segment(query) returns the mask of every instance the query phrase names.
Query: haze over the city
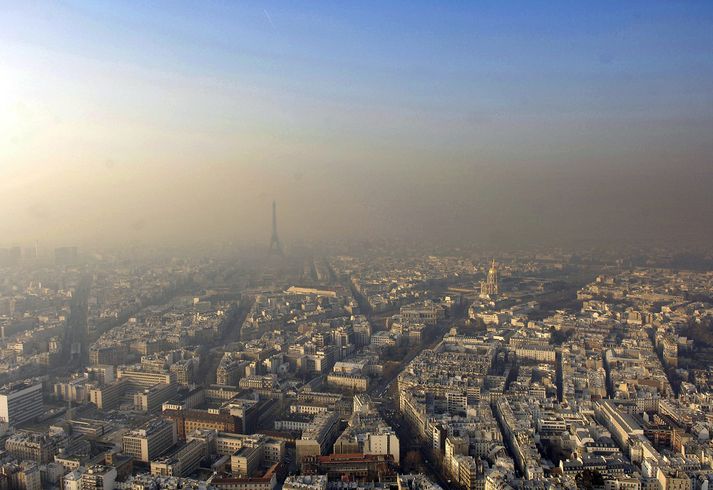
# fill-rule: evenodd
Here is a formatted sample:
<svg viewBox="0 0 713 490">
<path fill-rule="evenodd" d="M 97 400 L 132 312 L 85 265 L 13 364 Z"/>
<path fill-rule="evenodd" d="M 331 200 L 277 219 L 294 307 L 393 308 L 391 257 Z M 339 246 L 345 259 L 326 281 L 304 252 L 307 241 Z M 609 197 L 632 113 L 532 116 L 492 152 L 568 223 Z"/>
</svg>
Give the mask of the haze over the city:
<svg viewBox="0 0 713 490">
<path fill-rule="evenodd" d="M 713 1 L 405 0 L 372 1 L 236 0 L 0 0 L 0 490 L 713 490 Z"/>
<path fill-rule="evenodd" d="M 138 3 L 65 1 L 61 2 L 9 2 L 0 6 L 0 245 L 41 243 L 89 246 L 134 243 L 162 244 L 213 241 L 269 241 L 271 202 L 277 200 L 280 231 L 284 241 L 361 237 L 442 238 L 444 242 L 527 243 L 705 243 L 713 234 L 713 4 L 709 2 L 423 2 L 274 2 Z"/>
</svg>

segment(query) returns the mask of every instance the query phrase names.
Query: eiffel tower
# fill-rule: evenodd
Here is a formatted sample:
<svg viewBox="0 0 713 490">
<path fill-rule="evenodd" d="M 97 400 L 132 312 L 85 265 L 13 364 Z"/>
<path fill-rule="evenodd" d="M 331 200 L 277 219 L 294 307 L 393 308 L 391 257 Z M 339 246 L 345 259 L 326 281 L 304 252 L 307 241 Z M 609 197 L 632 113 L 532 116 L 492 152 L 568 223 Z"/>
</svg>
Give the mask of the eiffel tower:
<svg viewBox="0 0 713 490">
<path fill-rule="evenodd" d="M 274 256 L 283 256 L 283 251 L 282 246 L 277 233 L 276 206 L 276 203 L 277 202 L 273 201 L 272 206 L 272 233 L 269 250 L 269 255 Z"/>
</svg>

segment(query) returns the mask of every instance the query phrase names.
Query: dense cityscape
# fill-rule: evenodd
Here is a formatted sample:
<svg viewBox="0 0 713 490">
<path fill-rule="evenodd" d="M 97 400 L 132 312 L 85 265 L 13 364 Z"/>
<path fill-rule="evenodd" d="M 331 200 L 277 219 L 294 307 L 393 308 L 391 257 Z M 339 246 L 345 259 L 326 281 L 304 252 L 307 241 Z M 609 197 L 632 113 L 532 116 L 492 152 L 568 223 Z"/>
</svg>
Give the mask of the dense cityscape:
<svg viewBox="0 0 713 490">
<path fill-rule="evenodd" d="M 635 489 L 706 489 L 713 480 L 713 341 L 713 272 L 674 264 L 682 259 L 664 251 L 614 254 L 597 251 L 576 255 L 559 250 L 486 255 L 466 250 L 445 254 L 398 252 L 398 246 L 373 245 L 360 254 L 293 254 L 282 247 L 274 220 L 272 239 L 262 258 L 130 258 L 86 253 L 74 247 L 58 248 L 48 258 L 35 247 L 0 249 L 3 276 L 0 291 L 2 387 L 0 391 L 0 488 L 298 490 L 578 488 Z M 698 258 L 698 265 L 710 263 L 711 256 Z"/>
<path fill-rule="evenodd" d="M 540 1 L 534 0 L 206 0 L 0 0 L 0 490 L 713 490 L 713 0 Z"/>
</svg>

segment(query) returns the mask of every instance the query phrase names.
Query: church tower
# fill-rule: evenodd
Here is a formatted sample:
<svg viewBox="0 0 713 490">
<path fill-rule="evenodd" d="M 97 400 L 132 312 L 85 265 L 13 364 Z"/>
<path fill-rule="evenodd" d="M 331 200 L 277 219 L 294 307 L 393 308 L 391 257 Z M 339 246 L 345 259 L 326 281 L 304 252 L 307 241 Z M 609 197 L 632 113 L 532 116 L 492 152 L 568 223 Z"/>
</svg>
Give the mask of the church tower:
<svg viewBox="0 0 713 490">
<path fill-rule="evenodd" d="M 487 274 L 486 281 L 481 281 L 481 296 L 486 296 L 490 297 L 495 296 L 499 294 L 498 278 L 498 274 L 497 267 L 495 260 L 493 259 L 490 267 Z"/>
</svg>

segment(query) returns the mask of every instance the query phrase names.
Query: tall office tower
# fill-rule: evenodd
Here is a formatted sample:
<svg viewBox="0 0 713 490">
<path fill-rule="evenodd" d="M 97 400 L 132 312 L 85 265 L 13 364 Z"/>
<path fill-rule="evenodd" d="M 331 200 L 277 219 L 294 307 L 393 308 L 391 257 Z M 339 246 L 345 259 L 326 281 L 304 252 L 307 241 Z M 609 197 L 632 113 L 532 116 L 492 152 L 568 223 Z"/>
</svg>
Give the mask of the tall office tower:
<svg viewBox="0 0 713 490">
<path fill-rule="evenodd" d="M 269 254 L 274 255 L 283 256 L 283 251 L 282 246 L 278 236 L 277 230 L 276 209 L 276 203 L 277 202 L 273 201 L 272 210 L 272 234 L 270 243 Z"/>
<path fill-rule="evenodd" d="M 133 430 L 124 435 L 122 440 L 124 453 L 135 458 L 137 460 L 148 464 L 152 459 L 163 454 L 176 444 L 177 440 L 176 424 L 172 421 L 161 419 L 154 419 L 138 429 Z"/>
<path fill-rule="evenodd" d="M 0 389 L 0 421 L 13 425 L 34 419 L 44 412 L 42 400 L 42 383 L 32 384 L 28 382 L 20 382 Z"/>
</svg>

